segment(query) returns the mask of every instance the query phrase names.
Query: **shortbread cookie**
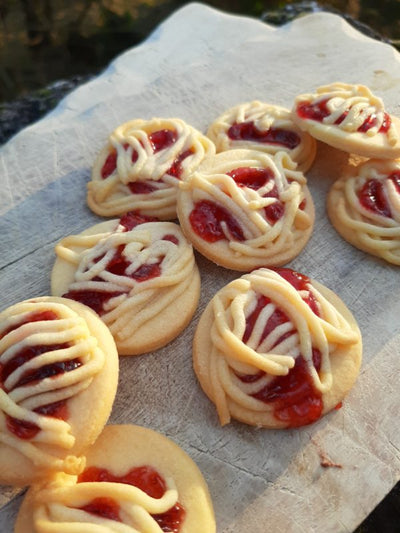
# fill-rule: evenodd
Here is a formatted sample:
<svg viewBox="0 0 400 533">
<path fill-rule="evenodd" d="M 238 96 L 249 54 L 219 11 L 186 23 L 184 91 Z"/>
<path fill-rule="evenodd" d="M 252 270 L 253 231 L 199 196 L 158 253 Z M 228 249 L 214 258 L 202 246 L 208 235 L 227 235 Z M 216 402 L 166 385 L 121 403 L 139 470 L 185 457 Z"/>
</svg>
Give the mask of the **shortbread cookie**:
<svg viewBox="0 0 400 533">
<path fill-rule="evenodd" d="M 295 164 L 285 152 L 279 152 L 274 156 L 257 151 L 244 149 L 222 152 L 204 162 L 199 169 L 182 184 L 178 196 L 178 215 L 183 231 L 199 251 L 214 262 L 227 268 L 243 271 L 248 271 L 261 266 L 275 266 L 285 264 L 298 255 L 308 241 L 313 227 L 314 217 L 313 201 L 306 185 L 306 179 L 301 172 L 294 170 Z"/>
<path fill-rule="evenodd" d="M 15 304 L 0 313 L 0 483 L 24 486 L 38 480 L 54 471 L 63 470 L 72 474 L 78 473 L 83 465 L 80 455 L 94 442 L 102 430 L 108 418 L 116 392 L 118 377 L 118 357 L 112 335 L 94 312 L 79 303 L 62 298 L 40 297 Z"/>
<path fill-rule="evenodd" d="M 334 227 L 343 238 L 356 247 L 396 265 L 400 265 L 400 161 L 370 160 L 354 168 L 349 173 L 335 182 L 329 193 L 327 203 L 328 215 Z"/>
<path fill-rule="evenodd" d="M 378 158 L 391 159 L 400 157 L 400 121 L 397 117 L 391 116 L 385 111 L 383 101 L 377 97 L 365 86 L 340 83 L 335 83 L 318 88 L 316 93 L 299 95 L 296 99 L 292 113 L 293 121 L 302 129 L 317 139 L 343 151 L 370 158 Z"/>
<path fill-rule="evenodd" d="M 296 427 L 312 423 L 339 404 L 356 380 L 361 362 L 362 346 L 360 332 L 355 319 L 344 304 L 333 292 L 304 275 L 289 269 L 258 269 L 231 282 L 219 291 L 207 306 L 200 320 L 195 334 L 193 355 L 195 372 L 204 391 L 216 406 L 221 424 L 227 424 L 233 418 L 251 425 L 269 428 Z"/>
<path fill-rule="evenodd" d="M 197 306 L 200 292 L 200 277 L 195 261 L 192 247 L 184 237 L 178 225 L 171 222 L 147 222 L 136 226 L 136 219 L 132 230 L 132 216 L 128 214 L 119 219 L 114 219 L 96 225 L 77 235 L 67 236 L 56 245 L 57 258 L 52 272 L 51 285 L 52 294 L 80 301 L 95 310 L 109 328 L 115 340 L 120 355 L 136 355 L 160 348 L 176 337 L 188 324 Z"/>
<path fill-rule="evenodd" d="M 290 111 L 282 107 L 257 101 L 253 101 L 238 105 L 226 111 L 211 124 L 207 133 L 208 137 L 215 143 L 217 152 L 233 149 L 242 149 L 242 148 L 259 150 L 273 155 L 279 151 L 286 151 L 297 164 L 297 169 L 305 173 L 310 168 L 314 160 L 316 152 L 316 142 L 314 138 L 299 128 L 292 120 Z"/>
<path fill-rule="evenodd" d="M 155 118 L 147 121 L 139 119 L 122 124 L 111 134 L 107 143 L 98 156 L 93 167 L 91 180 L 88 184 L 87 202 L 91 210 L 102 216 L 111 216 L 120 215 L 132 210 L 139 210 L 142 215 L 155 216 L 161 220 L 171 220 L 176 218 L 176 193 L 179 182 L 196 169 L 201 161 L 208 155 L 216 153 L 212 142 L 198 131 L 180 119 L 171 119 Z"/>
<path fill-rule="evenodd" d="M 163 532 L 188 533 L 215 533 L 216 529 L 213 508 L 206 482 L 193 460 L 178 446 L 168 438 L 149 429 L 131 425 L 107 426 L 96 443 L 88 452 L 86 468 L 79 477 L 61 473 L 39 486 L 31 488 L 26 495 L 17 518 L 15 533 L 50 533 L 89 532 L 159 533 Z"/>
</svg>

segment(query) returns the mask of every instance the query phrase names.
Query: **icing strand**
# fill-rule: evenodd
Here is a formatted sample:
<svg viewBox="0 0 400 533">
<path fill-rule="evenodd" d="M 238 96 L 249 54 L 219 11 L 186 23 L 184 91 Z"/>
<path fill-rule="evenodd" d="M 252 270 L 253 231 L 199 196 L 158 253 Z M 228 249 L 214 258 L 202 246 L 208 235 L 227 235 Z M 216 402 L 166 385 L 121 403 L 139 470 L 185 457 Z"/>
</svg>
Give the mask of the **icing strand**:
<svg viewBox="0 0 400 533">
<path fill-rule="evenodd" d="M 296 357 L 301 355 L 305 360 L 312 379 L 314 388 L 322 393 L 327 392 L 332 387 L 332 377 L 329 357 L 333 346 L 357 343 L 358 337 L 344 318 L 310 283 L 307 288 L 307 294 L 300 293 L 288 282 L 276 272 L 266 269 L 259 269 L 232 282 L 213 298 L 213 322 L 211 332 L 212 348 L 209 372 L 213 398 L 219 414 L 221 425 L 230 421 L 229 404 L 230 400 L 252 411 L 271 411 L 274 407 L 250 396 L 261 390 L 275 376 L 286 375 L 294 365 Z M 265 295 L 269 302 L 260 313 L 247 342 L 243 342 L 246 321 L 254 309 L 258 295 Z M 266 338 L 261 341 L 261 336 L 270 317 L 277 310 L 283 312 L 287 319 L 269 332 Z M 261 379 L 247 383 L 240 380 L 237 374 L 257 376 L 261 371 L 267 374 Z M 305 300 L 311 293 L 318 303 L 319 315 L 313 312 Z M 313 362 L 313 349 L 318 349 L 321 354 L 321 365 L 318 373 Z"/>
<path fill-rule="evenodd" d="M 102 233 L 95 235 L 89 240 L 84 236 L 72 236 L 62 240 L 56 248 L 57 255 L 77 266 L 73 281 L 69 286 L 69 291 L 95 291 L 123 293 L 109 299 L 103 307 L 104 311 L 101 317 L 110 330 L 116 340 L 121 341 L 128 339 L 144 325 L 167 307 L 188 288 L 192 280 L 195 264 L 192 248 L 187 242 L 177 225 L 169 222 L 152 222 L 142 224 L 130 231 L 117 230 L 106 234 Z M 125 246 L 121 256 L 130 264 L 123 274 L 115 274 L 107 271 L 107 266 L 119 246 Z M 161 274 L 141 282 L 131 276 L 137 270 L 148 265 L 160 263 Z M 164 236 L 172 236 L 175 241 L 165 240 Z"/>
<path fill-rule="evenodd" d="M 59 303 L 43 301 L 32 301 L 17 304 L 7 309 L 1 314 L 2 324 L 0 334 L 0 365 L 4 368 L 15 356 L 37 346 L 42 347 L 41 353 L 21 362 L 3 381 L 3 389 L 0 389 L 0 442 L 12 446 L 38 465 L 51 465 L 58 468 L 64 468 L 69 464 L 73 471 L 82 462 L 76 458 L 76 465 L 70 457 L 66 463 L 41 449 L 39 444 L 47 444 L 66 450 L 71 449 L 75 442 L 69 422 L 33 411 L 40 407 L 68 400 L 89 386 L 95 376 L 104 365 L 104 353 L 98 348 L 96 339 L 92 337 L 84 320 L 68 307 Z M 29 380 L 31 374 L 51 365 L 63 364 L 79 359 L 79 366 L 48 377 Z M 28 440 L 23 440 L 8 430 L 6 417 L 10 417 L 23 426 L 27 424 L 37 428 L 37 433 Z M 57 319 L 29 322 L 29 316 L 40 311 L 45 312 L 52 311 Z M 63 345 L 61 349 L 51 349 L 58 345 Z M 49 346 L 50 350 L 46 351 L 45 346 Z"/>
</svg>

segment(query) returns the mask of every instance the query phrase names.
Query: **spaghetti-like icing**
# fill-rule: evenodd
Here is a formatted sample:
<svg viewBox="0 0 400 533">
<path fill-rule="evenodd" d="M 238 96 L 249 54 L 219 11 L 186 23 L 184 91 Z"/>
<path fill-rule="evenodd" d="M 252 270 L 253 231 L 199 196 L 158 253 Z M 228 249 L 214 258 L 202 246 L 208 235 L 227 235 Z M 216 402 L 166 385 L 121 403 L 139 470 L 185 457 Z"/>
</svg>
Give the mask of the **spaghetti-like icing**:
<svg viewBox="0 0 400 533">
<path fill-rule="evenodd" d="M 313 207 L 310 195 L 306 200 L 305 191 L 306 179 L 303 173 L 295 170 L 295 165 L 286 152 L 280 151 L 274 156 L 252 150 L 238 150 L 232 152 L 231 158 L 221 153 L 215 156 L 215 163 L 192 174 L 181 186 L 182 191 L 190 193 L 190 200 L 195 211 L 196 204 L 206 200 L 220 206 L 233 217 L 243 235 L 243 240 L 235 239 L 227 225 L 222 222 L 221 226 L 229 252 L 234 256 L 254 259 L 255 266 L 281 264 L 291 252 L 296 244 L 305 243 L 313 225 Z M 243 184 L 238 185 L 230 175 L 238 168 L 251 169 L 268 169 L 269 179 L 259 189 Z M 280 213 L 273 222 L 266 215 L 266 209 L 273 208 L 278 205 Z M 182 202 L 186 201 L 186 197 L 182 196 Z"/>
<path fill-rule="evenodd" d="M 195 263 L 192 247 L 187 242 L 176 224 L 168 222 L 148 222 L 126 232 L 120 224 L 114 231 L 89 235 L 74 235 L 64 238 L 56 247 L 56 252 L 59 257 L 76 267 L 73 281 L 69 286 L 69 291 L 97 291 L 113 294 L 103 306 L 101 317 L 112 333 L 117 343 L 126 341 L 139 331 L 145 324 L 164 310 L 187 289 L 192 281 Z M 123 272 L 113 273 L 108 268 L 118 250 L 122 250 L 121 256 L 128 265 Z M 134 273 L 157 266 L 157 275 L 139 279 Z"/>
<path fill-rule="evenodd" d="M 352 327 L 330 302 L 309 282 L 304 290 L 299 291 L 278 273 L 267 269 L 259 269 L 232 282 L 216 294 L 212 301 L 211 351 L 208 361 L 208 375 L 210 395 L 216 405 L 221 424 L 229 423 L 231 417 L 230 406 L 233 403 L 248 411 L 259 412 L 272 412 L 274 406 L 253 397 L 277 376 L 287 375 L 294 366 L 296 358 L 300 356 L 305 360 L 314 388 L 322 394 L 331 389 L 332 381 L 330 354 L 336 345 L 350 345 L 358 341 L 359 337 Z M 248 339 L 244 342 L 247 320 L 254 310 L 259 295 L 265 295 L 270 301 L 259 314 Z M 268 320 L 277 309 L 283 312 L 287 319 L 272 329 L 264 339 L 263 335 Z M 320 369 L 316 369 L 313 360 L 314 349 L 319 350 L 321 357 Z M 258 376 L 260 372 L 266 374 L 260 379 L 242 381 L 239 376 Z M 306 302 L 310 297 L 317 303 L 317 313 Z"/>
<path fill-rule="evenodd" d="M 287 152 L 298 165 L 298 169 L 304 172 L 310 167 L 314 159 L 316 150 L 316 142 L 310 135 L 304 132 L 292 121 L 290 111 L 282 107 L 268 104 L 258 101 L 253 101 L 240 104 L 226 111 L 211 124 L 207 134 L 216 146 L 217 152 L 221 152 L 230 149 L 244 148 L 255 149 L 272 154 L 282 150 Z M 247 127 L 254 131 L 253 135 L 235 135 L 231 133 L 234 128 Z"/>
<path fill-rule="evenodd" d="M 172 478 L 165 480 L 167 488 L 164 494 L 159 498 L 151 497 L 139 488 L 128 484 L 112 482 L 90 482 L 76 483 L 76 476 L 67 476 L 59 473 L 58 478 L 49 486 L 41 490 L 37 499 L 38 503 L 33 512 L 33 521 L 36 533 L 73 533 L 79 531 L 98 533 L 108 532 L 125 533 L 161 533 L 162 529 L 152 515 L 158 515 L 166 512 L 178 503 L 178 492 Z M 105 498 L 114 500 L 119 505 L 119 512 L 122 522 L 99 516 L 81 509 L 97 498 Z"/>
<path fill-rule="evenodd" d="M 104 364 L 104 353 L 99 348 L 96 340 L 91 334 L 83 318 L 64 304 L 37 299 L 19 303 L 7 309 L 0 314 L 0 365 L 3 369 L 16 357 L 25 350 L 41 347 L 40 353 L 16 366 L 3 381 L 0 391 L 0 442 L 14 448 L 29 459 L 36 465 L 62 469 L 73 473 L 81 469 L 81 460 L 69 455 L 64 461 L 47 452 L 43 446 L 50 445 L 63 451 L 71 449 L 76 441 L 68 421 L 45 415 L 40 412 L 41 407 L 69 400 L 88 387 L 97 373 L 101 370 Z M 31 381 L 24 378 L 34 372 L 40 373 L 41 369 L 47 369 L 53 365 L 59 366 L 78 359 L 80 364 L 75 368 Z M 7 419 L 13 419 L 13 424 L 37 428 L 37 432 L 30 439 L 22 439 L 8 429 Z M 56 319 L 31 322 L 30 317 L 37 312 L 54 312 Z M 44 349 L 49 345 L 49 350 Z"/>
<path fill-rule="evenodd" d="M 313 106 L 318 106 L 318 104 L 324 104 L 328 114 L 321 119 L 321 123 L 325 125 L 334 125 L 343 132 L 352 133 L 359 132 L 365 123 L 371 119 L 374 121 L 366 127 L 364 132 L 367 136 L 372 137 L 376 136 L 380 131 L 388 117 L 385 111 L 383 101 L 372 93 L 368 87 L 361 85 L 353 85 L 341 83 L 335 83 L 330 85 L 319 87 L 315 94 L 305 94 L 296 98 L 296 105 L 298 110 L 300 105 L 304 102 Z M 392 123 L 386 132 L 389 144 L 393 146 L 399 141 L 399 136 L 396 129 Z"/>
<path fill-rule="evenodd" d="M 111 134 L 107 145 L 100 153 L 93 167 L 92 181 L 88 183 L 88 205 L 95 212 L 103 216 L 119 215 L 137 208 L 143 214 L 157 217 L 162 220 L 173 219 L 176 215 L 176 192 L 179 181 L 194 170 L 206 156 L 215 153 L 215 148 L 212 142 L 198 131 L 179 119 L 154 118 L 148 121 L 138 119 L 122 124 Z M 115 157 L 115 168 L 111 167 L 109 172 L 104 173 L 104 168 L 110 155 Z M 166 140 L 157 144 L 151 135 L 165 136 Z M 136 184 L 137 189 L 131 188 Z"/>
<path fill-rule="evenodd" d="M 328 202 L 329 212 L 336 228 L 356 246 L 393 264 L 400 265 L 400 163 L 396 161 L 371 161 L 361 164 L 354 176 L 346 176 L 336 181 L 331 189 Z"/>
</svg>

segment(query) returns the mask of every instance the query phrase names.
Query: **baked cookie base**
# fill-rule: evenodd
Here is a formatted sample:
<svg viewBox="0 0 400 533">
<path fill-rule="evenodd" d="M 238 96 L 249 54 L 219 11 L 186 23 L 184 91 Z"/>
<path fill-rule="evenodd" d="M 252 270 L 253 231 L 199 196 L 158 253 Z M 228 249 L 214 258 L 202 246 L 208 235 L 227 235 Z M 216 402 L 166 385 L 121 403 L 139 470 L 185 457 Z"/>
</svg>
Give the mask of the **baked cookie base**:
<svg viewBox="0 0 400 533">
<path fill-rule="evenodd" d="M 333 384 L 330 390 L 322 395 L 323 407 L 321 417 L 336 407 L 343 399 L 353 386 L 358 376 L 362 358 L 362 343 L 360 331 L 356 321 L 352 314 L 339 297 L 332 291 L 314 280 L 310 280 L 312 284 L 338 310 L 349 323 L 354 330 L 358 332 L 359 338 L 358 342 L 347 347 L 338 348 L 331 353 L 330 359 Z M 212 349 L 210 334 L 214 318 L 212 301 L 210 301 L 200 319 L 195 334 L 193 344 L 193 367 L 202 389 L 211 401 L 215 403 L 210 375 L 210 360 Z M 274 429 L 285 429 L 288 425 L 274 417 L 271 411 L 272 403 L 267 403 L 265 411 L 252 411 L 247 409 L 227 398 L 230 415 L 237 420 L 253 426 Z"/>
<path fill-rule="evenodd" d="M 185 509 L 186 515 L 179 533 L 215 533 L 216 529 L 213 507 L 208 488 L 202 474 L 192 459 L 176 444 L 168 438 L 152 430 L 134 425 L 110 425 L 105 427 L 95 444 L 88 452 L 86 458 L 86 467 L 95 466 L 108 469 L 113 473 L 120 476 L 135 467 L 148 465 L 155 469 L 165 480 L 170 478 L 174 480 L 178 493 L 178 501 Z M 36 533 L 32 523 L 33 510 L 36 505 L 42 503 L 40 499 L 40 487 L 32 487 L 28 492 L 21 506 L 16 522 L 15 533 Z"/>
</svg>

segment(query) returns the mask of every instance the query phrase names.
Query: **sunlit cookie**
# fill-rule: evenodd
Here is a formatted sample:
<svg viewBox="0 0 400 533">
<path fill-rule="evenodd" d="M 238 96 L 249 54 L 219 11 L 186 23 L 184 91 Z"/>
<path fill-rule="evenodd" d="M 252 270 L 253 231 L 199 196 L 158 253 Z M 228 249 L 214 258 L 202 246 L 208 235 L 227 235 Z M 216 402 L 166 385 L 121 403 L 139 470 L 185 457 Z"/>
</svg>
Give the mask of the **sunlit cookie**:
<svg viewBox="0 0 400 533">
<path fill-rule="evenodd" d="M 62 470 L 74 474 L 79 472 L 83 465 L 80 455 L 93 443 L 102 430 L 108 418 L 116 392 L 118 376 L 118 356 L 113 338 L 104 324 L 90 309 L 76 302 L 61 298 L 41 297 L 15 304 L 0 313 L 0 484 L 27 485 L 55 471 Z"/>
<path fill-rule="evenodd" d="M 129 213 L 120 219 L 114 219 L 96 225 L 77 235 L 71 235 L 61 240 L 56 247 L 57 258 L 52 272 L 51 283 L 51 293 L 80 301 L 95 310 L 109 328 L 115 340 L 120 355 L 136 355 L 160 348 L 176 337 L 188 324 L 197 306 L 200 292 L 200 277 L 195 261 L 192 247 L 184 237 L 178 225 L 171 222 L 146 222 L 137 226 L 137 217 Z"/>
<path fill-rule="evenodd" d="M 400 161 L 369 160 L 365 163 L 353 168 L 352 172 L 336 181 L 329 192 L 327 203 L 328 215 L 334 227 L 343 238 L 356 247 L 396 265 L 400 265 Z"/>
<path fill-rule="evenodd" d="M 233 418 L 251 425 L 269 428 L 299 427 L 315 421 L 339 404 L 356 380 L 361 362 L 362 346 L 360 332 L 355 319 L 344 304 L 333 292 L 306 276 L 289 269 L 258 269 L 231 282 L 218 292 L 206 308 L 200 320 L 195 334 L 193 355 L 195 372 L 204 391 L 216 406 L 221 424 L 227 424 Z"/>
<path fill-rule="evenodd" d="M 275 266 L 285 264 L 298 255 L 307 242 L 312 231 L 314 219 L 314 207 L 303 173 L 294 170 L 295 164 L 285 152 L 278 152 L 275 157 L 258 151 L 242 149 L 223 152 L 212 158 L 208 158 L 181 186 L 178 196 L 178 215 L 183 231 L 199 251 L 214 262 L 227 268 L 243 271 L 248 271 L 261 266 Z"/>
<path fill-rule="evenodd" d="M 147 121 L 139 119 L 122 124 L 111 134 L 107 143 L 98 156 L 93 167 L 91 180 L 88 184 L 87 204 L 94 212 L 102 216 L 111 216 L 120 215 L 132 210 L 138 210 L 144 215 L 155 216 L 161 220 L 170 220 L 176 218 L 176 193 L 179 182 L 196 169 L 201 161 L 208 155 L 216 153 L 212 142 L 198 131 L 180 119 L 171 119 L 155 118 Z"/>
<path fill-rule="evenodd" d="M 304 94 L 296 97 L 292 115 L 293 121 L 302 129 L 317 139 L 343 151 L 370 158 L 378 158 L 391 159 L 400 157 L 400 121 L 397 117 L 391 116 L 385 111 L 383 101 L 372 94 L 368 88 L 362 85 L 353 85 L 341 83 L 335 83 L 318 88 L 315 94 Z"/>
<path fill-rule="evenodd" d="M 282 107 L 256 101 L 238 105 L 226 111 L 211 124 L 207 133 L 208 137 L 213 141 L 216 146 L 217 152 L 233 149 L 239 149 L 243 148 L 260 150 L 270 154 L 274 154 L 282 150 L 287 152 L 298 165 L 297 169 L 304 172 L 310 168 L 314 160 L 316 152 L 316 142 L 314 138 L 300 129 L 292 120 L 290 111 Z"/>
<path fill-rule="evenodd" d="M 107 426 L 96 443 L 88 452 L 85 471 L 79 476 L 60 474 L 39 486 L 31 488 L 26 495 L 17 518 L 15 533 L 48 533 L 89 532 L 160 533 L 164 532 L 187 533 L 215 533 L 216 529 L 213 508 L 206 482 L 197 466 L 189 456 L 171 440 L 152 430 L 132 425 Z"/>
</svg>

